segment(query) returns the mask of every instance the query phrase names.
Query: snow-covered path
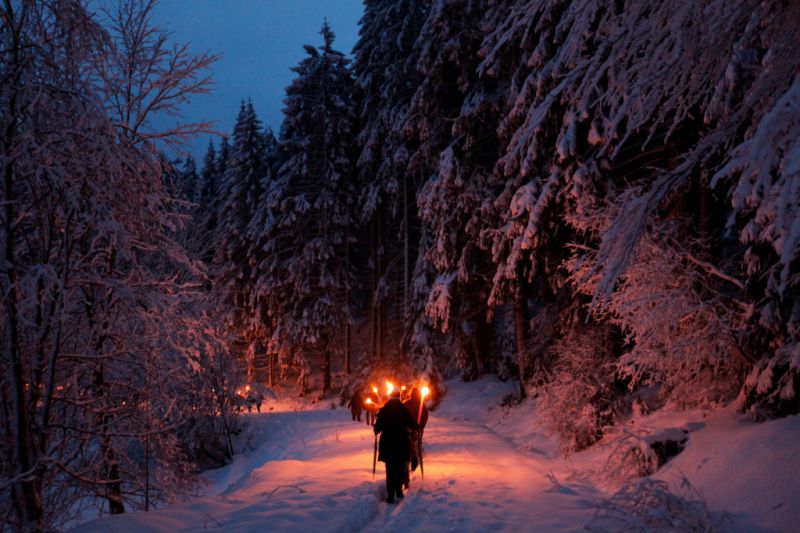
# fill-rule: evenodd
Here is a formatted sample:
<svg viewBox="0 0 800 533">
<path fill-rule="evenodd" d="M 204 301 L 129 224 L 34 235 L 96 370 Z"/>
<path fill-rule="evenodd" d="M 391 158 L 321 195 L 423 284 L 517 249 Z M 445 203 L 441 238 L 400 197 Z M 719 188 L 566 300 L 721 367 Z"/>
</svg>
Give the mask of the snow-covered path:
<svg viewBox="0 0 800 533">
<path fill-rule="evenodd" d="M 417 470 L 405 500 L 395 506 L 382 502 L 385 496 L 382 463 L 373 479 L 371 468 L 374 441 L 370 427 L 350 421 L 349 412 L 344 409 L 278 412 L 250 415 L 250 426 L 243 439 L 246 450 L 230 465 L 208 474 L 211 483 L 209 495 L 187 503 L 148 513 L 134 513 L 108 518 L 79 527 L 77 532 L 188 531 L 467 531 L 580 530 L 591 517 L 600 494 L 588 483 L 553 484 L 546 475 L 552 473 L 563 483 L 562 462 L 543 453 L 526 454 L 485 426 L 480 420 L 467 420 L 471 409 L 455 395 L 436 413 L 432 413 L 425 436 L 425 478 Z"/>
<path fill-rule="evenodd" d="M 512 386 L 489 377 L 472 383 L 448 382 L 449 393 L 431 417 L 425 435 L 425 478 L 417 470 L 405 499 L 397 505 L 386 504 L 382 463 L 372 478 L 373 435 L 369 426 L 351 421 L 347 410 L 278 402 L 271 413 L 246 414 L 246 429 L 237 439 L 238 453 L 230 465 L 204 474 L 209 481 L 205 497 L 147 513 L 140 512 L 105 518 L 78 527 L 75 532 L 95 533 L 223 531 L 227 532 L 436 531 L 584 531 L 599 505 L 620 486 L 613 482 L 602 491 L 595 484 L 615 443 L 597 446 L 563 459 L 531 402 L 509 409 L 498 406 Z M 669 482 L 673 490 L 682 494 L 684 478 L 708 504 L 714 526 L 723 531 L 792 532 L 800 519 L 800 508 L 791 502 L 800 488 L 800 415 L 758 424 L 743 420 L 731 406 L 720 411 L 657 412 L 635 422 L 638 429 L 687 431 L 687 449 L 667 463 L 654 477 Z M 626 523 L 592 523 L 594 531 L 617 531 Z M 666 508 L 647 509 L 662 519 Z M 653 522 L 641 522 L 638 527 L 653 531 Z M 676 530 L 662 524 L 661 530 Z"/>
<path fill-rule="evenodd" d="M 371 524 L 378 531 L 532 531 L 570 531 L 580 529 L 591 517 L 598 500 L 595 489 L 587 484 L 553 485 L 546 476 L 558 463 L 546 458 L 541 459 L 520 453 L 515 447 L 485 427 L 470 422 L 432 417 L 432 423 L 426 435 L 426 479 L 416 478 L 406 502 L 395 510 L 390 506 L 382 511 Z"/>
</svg>

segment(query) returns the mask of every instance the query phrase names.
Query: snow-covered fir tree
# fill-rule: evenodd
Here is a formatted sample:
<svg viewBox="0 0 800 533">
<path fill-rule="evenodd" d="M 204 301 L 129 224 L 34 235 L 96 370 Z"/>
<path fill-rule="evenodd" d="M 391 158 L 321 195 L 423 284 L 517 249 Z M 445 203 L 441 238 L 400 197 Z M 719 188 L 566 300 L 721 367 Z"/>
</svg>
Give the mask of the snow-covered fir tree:
<svg viewBox="0 0 800 533">
<path fill-rule="evenodd" d="M 414 242 L 417 232 L 418 222 L 414 200 L 421 176 L 410 174 L 407 169 L 410 152 L 402 129 L 411 100 L 421 78 L 417 70 L 418 50 L 416 43 L 428 9 L 428 3 L 417 0 L 398 0 L 393 1 L 366 1 L 360 23 L 359 40 L 354 48 L 353 70 L 358 96 L 359 131 L 357 141 L 360 152 L 357 163 L 362 205 L 360 217 L 369 236 L 369 259 L 367 265 L 358 265 L 370 271 L 370 309 L 372 354 L 380 359 L 386 351 L 407 333 L 410 304 L 410 277 L 415 258 Z"/>
<path fill-rule="evenodd" d="M 471 2 L 439 2 L 432 6 L 417 43 L 420 58 L 417 67 L 422 80 L 413 97 L 403 125 L 409 144 L 415 147 L 411 154 L 408 171 L 425 179 L 417 195 L 419 215 L 425 227 L 419 249 L 423 261 L 429 263 L 433 275 L 424 308 L 416 308 L 415 321 L 431 322 L 455 340 L 457 361 L 467 379 L 475 379 L 488 365 L 486 310 L 486 259 L 477 244 L 481 219 L 480 208 L 487 194 L 485 190 L 496 155 L 493 120 L 497 113 L 496 97 L 492 87 L 476 83 L 477 51 L 482 41 L 481 19 L 487 4 Z"/>
<path fill-rule="evenodd" d="M 249 100 L 241 104 L 232 136 L 232 142 L 220 187 L 216 226 L 214 236 L 214 254 L 212 271 L 214 276 L 215 298 L 223 311 L 225 328 L 233 335 L 231 349 L 246 361 L 248 379 L 253 379 L 257 339 L 254 334 L 251 323 L 251 310 L 253 306 L 254 268 L 260 258 L 252 256 L 254 236 L 251 231 L 251 224 L 262 197 L 264 182 L 271 180 L 271 170 L 268 165 L 267 148 L 275 142 L 271 132 L 265 132 L 252 104 Z"/>
<path fill-rule="evenodd" d="M 177 188 L 178 196 L 188 202 L 194 202 L 198 199 L 199 177 L 197 171 L 196 162 L 190 154 L 184 161 L 179 176 L 179 183 Z"/>
<path fill-rule="evenodd" d="M 217 197 L 218 191 L 217 158 L 217 154 L 212 141 L 209 141 L 209 145 L 203 160 L 203 164 L 200 173 L 200 177 L 198 203 L 201 211 L 209 208 L 214 198 Z"/>
<path fill-rule="evenodd" d="M 194 214 L 194 224 L 191 237 L 193 251 L 197 257 L 206 263 L 210 263 L 213 257 L 213 236 L 216 228 L 219 193 L 220 177 L 217 171 L 217 153 L 214 147 L 213 141 L 209 141 L 209 145 L 205 155 L 199 177 L 197 204 Z"/>
<path fill-rule="evenodd" d="M 272 208 L 272 213 L 262 215 L 264 261 L 259 264 L 256 296 L 272 322 L 271 350 L 278 355 L 282 363 L 294 365 L 299 371 L 301 387 L 306 387 L 312 354 L 328 357 L 345 353 L 346 328 L 351 318 L 349 292 L 351 280 L 348 251 L 354 235 L 356 196 L 353 163 L 354 107 L 352 102 L 353 84 L 346 57 L 333 48 L 334 35 L 326 21 L 322 28 L 323 43 L 319 48 L 305 46 L 307 56 L 293 69 L 298 75 L 286 91 L 284 117 L 279 143 L 283 162 L 278 172 L 276 189 L 264 205 Z"/>
</svg>

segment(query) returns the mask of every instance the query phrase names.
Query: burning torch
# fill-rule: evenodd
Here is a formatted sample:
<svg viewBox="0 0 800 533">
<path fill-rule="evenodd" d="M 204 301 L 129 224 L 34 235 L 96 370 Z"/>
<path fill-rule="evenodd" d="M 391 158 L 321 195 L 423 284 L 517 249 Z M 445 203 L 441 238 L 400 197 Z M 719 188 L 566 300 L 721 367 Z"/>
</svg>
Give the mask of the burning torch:
<svg viewBox="0 0 800 533">
<path fill-rule="evenodd" d="M 377 454 L 378 446 L 378 437 L 375 433 L 374 440 L 373 465 L 372 473 L 374 478 L 376 471 Z M 365 403 L 369 405 L 373 403 L 371 399 L 367 398 Z"/>
<path fill-rule="evenodd" d="M 422 428 L 420 428 L 418 435 L 418 444 L 417 442 L 419 457 L 419 463 L 421 474 L 424 480 L 424 469 L 422 447 Z M 418 424 L 420 423 L 422 410 L 424 405 L 425 397 L 429 394 L 430 390 L 427 386 L 423 386 L 420 392 L 421 396 L 420 400 L 420 404 L 418 414 Z"/>
<path fill-rule="evenodd" d="M 421 420 L 421 415 L 425 399 L 425 397 L 429 394 L 430 390 L 427 386 L 424 386 L 420 391 L 421 396 L 418 414 L 418 419 L 417 423 L 419 424 Z"/>
</svg>

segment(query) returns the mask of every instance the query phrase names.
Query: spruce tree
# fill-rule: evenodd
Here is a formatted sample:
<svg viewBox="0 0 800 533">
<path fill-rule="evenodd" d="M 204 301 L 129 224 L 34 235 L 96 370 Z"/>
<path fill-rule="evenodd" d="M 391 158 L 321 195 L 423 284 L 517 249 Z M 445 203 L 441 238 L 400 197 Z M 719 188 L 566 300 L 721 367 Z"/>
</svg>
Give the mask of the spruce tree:
<svg viewBox="0 0 800 533">
<path fill-rule="evenodd" d="M 197 258 L 201 259 L 204 263 L 209 264 L 213 257 L 213 238 L 217 224 L 217 215 L 219 195 L 220 177 L 217 170 L 217 154 L 212 141 L 209 141 L 208 149 L 204 158 L 200 174 L 200 180 L 196 211 L 194 217 L 195 224 L 193 236 L 193 249 Z"/>
<path fill-rule="evenodd" d="M 210 141 L 204 159 L 200 174 L 200 190 L 198 198 L 198 203 L 201 211 L 205 210 L 210 206 L 212 199 L 217 196 L 218 178 L 216 165 L 217 155 L 212 141 Z"/>
<path fill-rule="evenodd" d="M 416 45 L 419 49 L 418 71 L 422 79 L 412 98 L 403 125 L 407 145 L 413 147 L 408 162 L 408 172 L 425 178 L 419 189 L 416 200 L 422 227 L 414 286 L 420 293 L 413 297 L 412 319 L 420 323 L 413 326 L 408 353 L 415 368 L 431 368 L 425 349 L 432 341 L 430 327 L 435 326 L 444 333 L 453 332 L 457 361 L 465 379 L 475 379 L 487 366 L 487 347 L 481 343 L 492 335 L 485 326 L 486 272 L 489 259 L 477 246 L 484 199 L 496 153 L 494 134 L 496 96 L 493 86 L 482 84 L 477 75 L 478 52 L 483 36 L 481 22 L 489 6 L 487 2 L 467 2 L 437 3 L 431 8 Z"/>
<path fill-rule="evenodd" d="M 411 240 L 416 237 L 412 229 L 418 226 L 414 198 L 420 179 L 407 171 L 409 151 L 402 128 L 413 95 L 421 79 L 416 67 L 420 50 L 415 46 L 430 3 L 417 0 L 368 1 L 360 25 L 360 38 L 354 49 L 353 71 L 359 96 L 358 173 L 361 190 L 361 220 L 368 225 L 369 254 L 370 292 L 370 314 L 372 330 L 372 354 L 382 359 L 387 340 L 402 337 L 409 307 L 411 267 L 415 259 Z M 388 324 L 395 324 L 398 328 L 389 328 Z"/>
<path fill-rule="evenodd" d="M 177 192 L 180 198 L 190 202 L 196 202 L 197 190 L 199 180 L 196 167 L 196 163 L 193 157 L 190 154 L 185 160 L 179 176 L 180 181 Z"/>
<path fill-rule="evenodd" d="M 280 144 L 284 161 L 278 172 L 278 183 L 273 186 L 271 204 L 275 209 L 271 234 L 262 235 L 264 258 L 260 265 L 257 296 L 273 321 L 272 348 L 284 362 L 294 363 L 299 370 L 301 387 L 305 387 L 310 365 L 307 355 L 346 351 L 346 328 L 350 320 L 348 250 L 355 227 L 353 208 L 356 193 L 353 182 L 353 163 L 354 107 L 352 101 L 353 84 L 346 57 L 332 47 L 334 35 L 326 21 L 322 28 L 323 45 L 318 48 L 305 46 L 307 56 L 293 69 L 298 76 L 287 89 Z"/>
<path fill-rule="evenodd" d="M 248 378 L 253 379 L 254 338 L 250 321 L 252 302 L 253 281 L 251 276 L 254 262 L 250 254 L 253 247 L 250 226 L 262 193 L 262 180 L 269 171 L 266 161 L 264 132 L 251 102 L 242 102 L 233 134 L 233 141 L 227 162 L 223 161 L 224 144 L 219 160 L 226 163 L 221 186 L 218 218 L 214 238 L 213 273 L 215 277 L 217 300 L 224 310 L 226 326 L 236 335 L 232 346 L 237 355 L 246 357 Z"/>
</svg>

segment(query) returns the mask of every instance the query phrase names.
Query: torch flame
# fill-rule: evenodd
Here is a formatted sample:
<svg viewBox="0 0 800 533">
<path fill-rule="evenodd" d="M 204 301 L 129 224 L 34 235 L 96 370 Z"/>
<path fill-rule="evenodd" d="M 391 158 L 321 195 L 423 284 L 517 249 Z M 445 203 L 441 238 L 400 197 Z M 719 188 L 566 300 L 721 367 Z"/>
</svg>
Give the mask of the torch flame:
<svg viewBox="0 0 800 533">
<path fill-rule="evenodd" d="M 391 395 L 393 388 L 394 390 L 394 385 L 390 382 L 388 380 L 386 381 L 387 393 L 389 395 Z"/>
<path fill-rule="evenodd" d="M 424 404 L 425 397 L 429 394 L 430 390 L 427 386 L 423 386 L 420 391 L 421 396 L 421 400 L 419 406 L 417 423 L 420 424 L 421 422 L 421 416 Z"/>
<path fill-rule="evenodd" d="M 372 402 L 371 398 L 367 398 L 365 403 L 368 404 L 372 404 Z"/>
<path fill-rule="evenodd" d="M 378 392 L 378 390 L 376 386 L 374 386 L 373 385 L 372 390 L 376 395 Z"/>
</svg>

